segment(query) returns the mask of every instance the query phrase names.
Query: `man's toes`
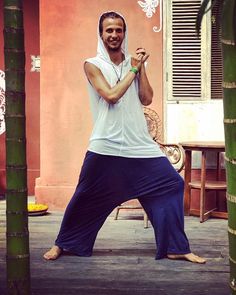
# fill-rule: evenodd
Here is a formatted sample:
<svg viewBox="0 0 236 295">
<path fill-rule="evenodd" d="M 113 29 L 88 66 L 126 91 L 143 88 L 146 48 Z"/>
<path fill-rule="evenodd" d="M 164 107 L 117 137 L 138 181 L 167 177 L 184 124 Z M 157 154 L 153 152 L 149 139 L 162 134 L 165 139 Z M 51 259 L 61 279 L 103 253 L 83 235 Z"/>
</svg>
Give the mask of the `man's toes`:
<svg viewBox="0 0 236 295">
<path fill-rule="evenodd" d="M 201 264 L 206 263 L 206 260 L 203 258 L 196 255 L 192 253 L 188 253 L 190 254 L 182 254 L 178 255 L 180 254 L 173 255 L 171 254 L 166 256 L 170 259 L 174 259 L 177 260 L 182 259 L 195 263 L 199 263 Z"/>
<path fill-rule="evenodd" d="M 44 259 L 49 260 L 56 260 L 60 255 L 62 251 L 59 247 L 55 246 L 53 247 L 43 255 Z"/>
<path fill-rule="evenodd" d="M 203 258 L 196 255 L 192 253 L 186 255 L 186 259 L 192 262 L 197 263 L 202 263 L 200 264 L 206 263 L 206 259 Z"/>
</svg>

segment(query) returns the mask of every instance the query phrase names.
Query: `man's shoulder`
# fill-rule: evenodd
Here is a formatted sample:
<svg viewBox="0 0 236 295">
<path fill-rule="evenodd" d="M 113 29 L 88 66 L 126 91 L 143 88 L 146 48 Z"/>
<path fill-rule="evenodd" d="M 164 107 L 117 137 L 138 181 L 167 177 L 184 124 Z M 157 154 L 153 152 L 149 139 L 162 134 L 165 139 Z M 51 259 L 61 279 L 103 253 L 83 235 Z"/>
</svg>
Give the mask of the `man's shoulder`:
<svg viewBox="0 0 236 295">
<path fill-rule="evenodd" d="M 93 64 L 98 65 L 101 63 L 101 58 L 98 57 L 100 56 L 94 56 L 96 57 L 91 57 L 86 59 L 85 62 L 89 62 Z"/>
<path fill-rule="evenodd" d="M 106 65 L 110 65 L 111 64 L 99 56 L 95 56 L 95 57 L 88 58 L 84 61 L 90 63 L 94 65 L 100 69 L 104 69 L 102 68 L 106 67 Z"/>
<path fill-rule="evenodd" d="M 95 56 L 93 57 L 89 57 L 85 59 L 85 61 L 90 60 L 95 60 L 99 57 Z"/>
</svg>

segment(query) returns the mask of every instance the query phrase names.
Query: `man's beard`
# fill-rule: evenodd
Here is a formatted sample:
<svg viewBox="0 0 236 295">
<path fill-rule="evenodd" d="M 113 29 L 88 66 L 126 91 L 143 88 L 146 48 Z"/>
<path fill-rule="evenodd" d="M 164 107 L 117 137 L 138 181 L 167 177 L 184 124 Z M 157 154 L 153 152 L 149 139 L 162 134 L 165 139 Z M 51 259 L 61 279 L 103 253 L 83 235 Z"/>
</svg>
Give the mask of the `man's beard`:
<svg viewBox="0 0 236 295">
<path fill-rule="evenodd" d="M 117 52 L 120 51 L 121 45 L 120 46 L 113 48 L 115 47 L 112 47 L 108 46 L 109 50 L 113 52 Z"/>
<path fill-rule="evenodd" d="M 117 46 L 114 47 L 108 43 L 112 43 L 112 41 L 108 42 L 107 42 L 106 46 L 107 44 L 107 49 L 113 52 L 117 52 L 120 51 L 122 43 L 122 42 L 119 41 L 119 45 L 118 43 Z"/>
</svg>

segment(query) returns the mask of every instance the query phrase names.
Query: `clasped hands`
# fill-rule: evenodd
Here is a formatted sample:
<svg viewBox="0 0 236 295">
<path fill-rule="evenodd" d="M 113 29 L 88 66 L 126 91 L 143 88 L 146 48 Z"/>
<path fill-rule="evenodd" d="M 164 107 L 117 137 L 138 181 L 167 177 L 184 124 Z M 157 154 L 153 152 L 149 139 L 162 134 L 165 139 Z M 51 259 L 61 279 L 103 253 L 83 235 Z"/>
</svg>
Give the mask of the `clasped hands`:
<svg viewBox="0 0 236 295">
<path fill-rule="evenodd" d="M 137 48 L 135 52 L 135 54 L 136 55 L 132 56 L 131 61 L 131 65 L 132 67 L 136 67 L 139 71 L 140 70 L 142 65 L 144 64 L 147 59 L 148 59 L 149 55 L 144 48 Z"/>
</svg>

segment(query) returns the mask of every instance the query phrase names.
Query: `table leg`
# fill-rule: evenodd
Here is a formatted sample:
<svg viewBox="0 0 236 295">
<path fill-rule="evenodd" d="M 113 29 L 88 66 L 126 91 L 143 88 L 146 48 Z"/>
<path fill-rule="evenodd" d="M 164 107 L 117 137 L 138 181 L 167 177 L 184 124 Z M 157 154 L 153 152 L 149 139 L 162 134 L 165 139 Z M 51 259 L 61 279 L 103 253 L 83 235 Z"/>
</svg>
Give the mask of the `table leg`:
<svg viewBox="0 0 236 295">
<path fill-rule="evenodd" d="M 216 179 L 218 182 L 221 178 L 221 152 L 217 152 L 217 174 Z M 216 194 L 216 208 L 219 209 L 219 193 L 217 189 Z"/>
<path fill-rule="evenodd" d="M 190 214 L 191 195 L 191 189 L 189 185 L 189 184 L 191 181 L 191 167 L 192 155 L 190 150 L 186 150 L 185 153 L 186 157 L 185 162 L 184 179 L 185 180 L 184 195 L 184 209 L 185 215 L 189 216 Z"/>
<path fill-rule="evenodd" d="M 202 151 L 201 171 L 201 181 L 200 198 L 200 222 L 204 222 L 205 220 L 205 215 L 204 217 L 205 211 L 205 191 L 206 173 L 206 151 Z"/>
<path fill-rule="evenodd" d="M 221 152 L 217 152 L 217 175 L 216 179 L 219 180 L 221 179 Z"/>
</svg>

